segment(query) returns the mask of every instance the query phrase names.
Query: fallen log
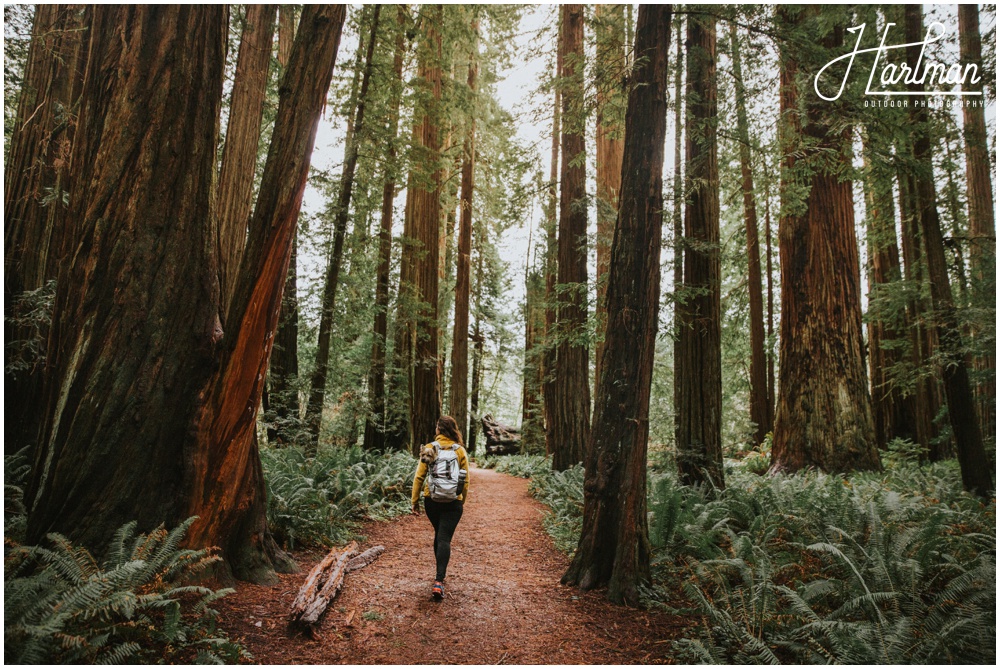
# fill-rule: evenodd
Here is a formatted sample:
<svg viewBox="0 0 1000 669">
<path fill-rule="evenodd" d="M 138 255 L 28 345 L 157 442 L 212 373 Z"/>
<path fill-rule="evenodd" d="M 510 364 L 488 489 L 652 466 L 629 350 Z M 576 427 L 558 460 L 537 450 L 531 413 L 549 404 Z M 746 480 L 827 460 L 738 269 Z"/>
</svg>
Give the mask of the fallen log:
<svg viewBox="0 0 1000 669">
<path fill-rule="evenodd" d="M 342 586 L 348 561 L 357 553 L 357 543 L 353 541 L 342 550 L 333 549 L 318 565 L 311 570 L 292 605 L 291 612 L 292 622 L 306 626 L 311 630 Z"/>
<path fill-rule="evenodd" d="M 346 566 L 345 571 L 349 573 L 362 568 L 374 562 L 385 550 L 385 546 L 379 545 L 369 549 L 358 555 L 350 559 Z"/>
<path fill-rule="evenodd" d="M 494 419 L 490 414 L 486 414 L 481 419 L 483 433 L 486 438 L 486 452 L 490 455 L 505 455 L 520 453 L 520 441 L 521 437 L 519 429 L 511 426 L 505 425 Z"/>
</svg>

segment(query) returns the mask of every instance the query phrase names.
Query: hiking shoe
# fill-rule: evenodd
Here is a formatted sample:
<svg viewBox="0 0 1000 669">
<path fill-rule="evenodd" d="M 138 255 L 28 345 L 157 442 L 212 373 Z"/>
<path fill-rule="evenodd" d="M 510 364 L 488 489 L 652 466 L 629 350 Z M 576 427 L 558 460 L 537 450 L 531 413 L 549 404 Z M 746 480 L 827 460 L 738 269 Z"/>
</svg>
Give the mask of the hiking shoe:
<svg viewBox="0 0 1000 669">
<path fill-rule="evenodd" d="M 432 587 L 432 596 L 434 599 L 439 601 L 443 599 L 444 591 L 444 587 L 442 581 L 435 581 Z"/>
</svg>

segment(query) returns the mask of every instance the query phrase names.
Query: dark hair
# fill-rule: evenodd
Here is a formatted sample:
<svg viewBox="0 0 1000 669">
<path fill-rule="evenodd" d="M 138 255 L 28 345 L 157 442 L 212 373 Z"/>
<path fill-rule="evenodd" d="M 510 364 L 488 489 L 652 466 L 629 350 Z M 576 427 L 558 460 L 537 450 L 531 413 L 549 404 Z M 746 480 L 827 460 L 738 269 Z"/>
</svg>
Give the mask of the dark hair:
<svg viewBox="0 0 1000 669">
<path fill-rule="evenodd" d="M 441 415 L 437 421 L 436 428 L 436 432 L 448 438 L 464 447 L 464 441 L 462 435 L 454 418 L 447 415 Z"/>
</svg>

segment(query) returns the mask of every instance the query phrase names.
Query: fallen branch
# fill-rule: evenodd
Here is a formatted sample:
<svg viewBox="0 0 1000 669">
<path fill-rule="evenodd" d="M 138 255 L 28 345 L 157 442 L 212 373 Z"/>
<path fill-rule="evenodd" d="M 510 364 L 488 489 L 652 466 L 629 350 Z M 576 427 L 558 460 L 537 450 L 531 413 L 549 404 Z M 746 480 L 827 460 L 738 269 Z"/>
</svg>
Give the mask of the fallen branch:
<svg viewBox="0 0 1000 669">
<path fill-rule="evenodd" d="M 357 553 L 357 542 L 351 542 L 343 551 L 333 550 L 315 567 L 311 570 L 292 605 L 291 614 L 292 622 L 307 626 L 311 630 L 342 586 L 348 561 Z"/>
<path fill-rule="evenodd" d="M 374 562 L 385 550 L 385 546 L 379 545 L 367 550 L 353 558 L 347 563 L 345 571 L 348 573 L 362 568 Z"/>
</svg>

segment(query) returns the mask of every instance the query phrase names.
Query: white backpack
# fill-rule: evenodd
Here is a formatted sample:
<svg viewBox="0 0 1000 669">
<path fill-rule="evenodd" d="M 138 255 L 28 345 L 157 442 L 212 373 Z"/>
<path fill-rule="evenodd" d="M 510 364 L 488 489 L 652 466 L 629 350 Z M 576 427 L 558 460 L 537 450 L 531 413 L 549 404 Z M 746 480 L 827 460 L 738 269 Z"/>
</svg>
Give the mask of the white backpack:
<svg viewBox="0 0 1000 669">
<path fill-rule="evenodd" d="M 433 442 L 438 448 L 438 455 L 429 467 L 429 473 L 428 486 L 431 500 L 439 502 L 448 502 L 455 501 L 463 489 L 466 471 L 461 470 L 458 461 L 456 449 L 443 449 L 437 442 Z"/>
</svg>

